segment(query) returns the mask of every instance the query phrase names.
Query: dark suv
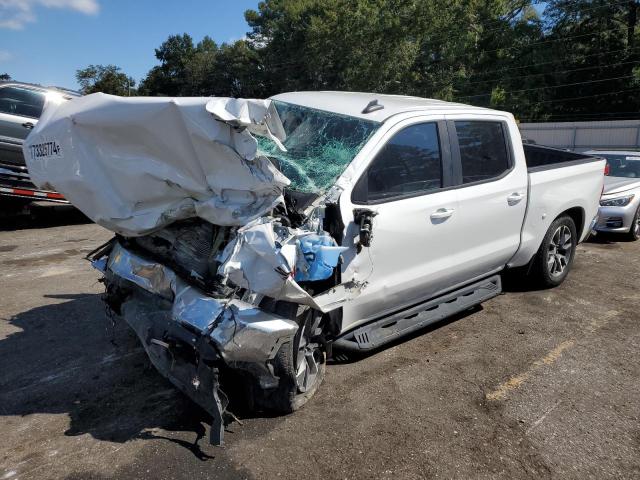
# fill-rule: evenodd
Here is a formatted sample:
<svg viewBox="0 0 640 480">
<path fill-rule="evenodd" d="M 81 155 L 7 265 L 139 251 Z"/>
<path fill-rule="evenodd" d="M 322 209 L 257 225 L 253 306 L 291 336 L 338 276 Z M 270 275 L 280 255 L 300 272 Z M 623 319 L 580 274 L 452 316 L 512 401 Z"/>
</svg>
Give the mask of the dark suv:
<svg viewBox="0 0 640 480">
<path fill-rule="evenodd" d="M 9 82 L 0 82 L 0 196 L 19 197 L 28 200 L 44 200 L 67 203 L 63 196 L 56 192 L 39 190 L 30 180 L 22 150 L 23 141 L 37 122 L 46 104 L 51 101 L 63 99 L 69 100 L 80 95 L 76 92 L 11 81 Z"/>
</svg>

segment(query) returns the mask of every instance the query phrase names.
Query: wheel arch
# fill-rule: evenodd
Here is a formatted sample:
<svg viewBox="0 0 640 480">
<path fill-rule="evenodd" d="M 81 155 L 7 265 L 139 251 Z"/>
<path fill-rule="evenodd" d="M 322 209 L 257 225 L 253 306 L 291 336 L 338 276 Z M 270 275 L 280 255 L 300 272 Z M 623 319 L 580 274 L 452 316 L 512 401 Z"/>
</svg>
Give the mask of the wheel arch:
<svg viewBox="0 0 640 480">
<path fill-rule="evenodd" d="M 546 226 L 544 233 L 538 242 L 537 242 L 529 247 L 530 248 L 535 244 L 535 249 L 530 254 L 526 256 L 526 260 L 521 263 L 513 263 L 513 258 L 506 266 L 512 268 L 515 267 L 524 267 L 528 273 L 529 272 L 535 259 L 537 253 L 541 246 L 547 231 L 553 223 L 559 218 L 563 216 L 567 216 L 572 219 L 575 225 L 576 229 L 577 243 L 579 243 L 585 228 L 585 209 L 579 206 L 575 206 L 564 210 L 557 214 Z"/>
<path fill-rule="evenodd" d="M 577 206 L 568 209 L 564 211 L 554 218 L 553 222 L 554 221 L 561 216 L 566 215 L 570 217 L 574 222 L 576 229 L 578 241 L 581 239 L 584 232 L 585 224 L 585 210 L 581 207 Z"/>
</svg>

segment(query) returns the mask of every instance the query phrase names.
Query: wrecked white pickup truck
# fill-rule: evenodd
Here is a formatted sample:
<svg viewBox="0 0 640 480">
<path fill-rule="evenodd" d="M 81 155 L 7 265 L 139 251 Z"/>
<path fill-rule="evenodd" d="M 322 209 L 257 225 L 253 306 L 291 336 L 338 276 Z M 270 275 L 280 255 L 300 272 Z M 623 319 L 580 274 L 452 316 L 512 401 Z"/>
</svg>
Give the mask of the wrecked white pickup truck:
<svg viewBox="0 0 640 480">
<path fill-rule="evenodd" d="M 325 361 L 333 346 L 355 351 L 367 351 L 497 295 L 501 290 L 500 271 L 520 266 L 546 286 L 560 285 L 571 267 L 577 244 L 591 232 L 603 183 L 604 160 L 522 144 L 514 118 L 508 113 L 419 98 L 356 93 L 319 92 L 281 94 L 265 101 L 218 98 L 120 98 L 96 93 L 47 110 L 23 146 L 32 179 L 42 188 L 59 191 L 95 222 L 117 233 L 114 239 L 91 255 L 94 265 L 104 272 L 106 305 L 134 328 L 155 367 L 214 417 L 210 441 L 221 444 L 227 397 L 220 388 L 219 375 L 226 371 L 239 372 L 250 387 L 254 407 L 288 413 L 306 403 L 323 379 Z"/>
</svg>

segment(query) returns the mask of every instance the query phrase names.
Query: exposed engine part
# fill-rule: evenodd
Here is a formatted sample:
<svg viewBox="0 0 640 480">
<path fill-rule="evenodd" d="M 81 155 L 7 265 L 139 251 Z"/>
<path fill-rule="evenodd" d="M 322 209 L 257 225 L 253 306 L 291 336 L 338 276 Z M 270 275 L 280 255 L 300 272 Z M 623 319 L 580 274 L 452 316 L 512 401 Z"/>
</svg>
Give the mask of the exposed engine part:
<svg viewBox="0 0 640 480">
<path fill-rule="evenodd" d="M 317 194 L 304 193 L 295 191 L 294 190 L 284 189 L 284 198 L 285 204 L 277 206 L 274 211 L 274 217 L 284 219 L 284 223 L 295 228 L 302 226 L 306 219 L 304 211 L 312 202 L 318 198 Z"/>
<path fill-rule="evenodd" d="M 128 239 L 134 245 L 149 253 L 155 259 L 170 266 L 185 278 L 209 291 L 215 290 L 217 286 L 215 280 L 218 264 L 215 258 L 219 251 L 225 243 L 229 230 L 225 227 L 220 227 L 199 219 L 193 219 L 175 223 L 163 229 L 148 235 Z"/>
</svg>

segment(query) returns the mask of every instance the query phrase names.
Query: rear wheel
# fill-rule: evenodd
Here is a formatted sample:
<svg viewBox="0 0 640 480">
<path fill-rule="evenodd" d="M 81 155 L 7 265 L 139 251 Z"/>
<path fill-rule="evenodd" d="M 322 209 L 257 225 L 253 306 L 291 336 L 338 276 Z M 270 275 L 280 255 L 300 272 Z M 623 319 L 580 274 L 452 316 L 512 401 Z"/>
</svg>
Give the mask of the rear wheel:
<svg viewBox="0 0 640 480">
<path fill-rule="evenodd" d="M 539 250 L 534 258 L 532 269 L 533 280 L 545 287 L 554 287 L 560 285 L 565 279 L 572 265 L 577 244 L 577 235 L 574 221 L 569 216 L 563 215 L 555 220 L 551 225 L 546 233 Z"/>
<path fill-rule="evenodd" d="M 635 213 L 630 230 L 626 235 L 627 239 L 633 241 L 640 239 L 640 205 Z"/>
</svg>

